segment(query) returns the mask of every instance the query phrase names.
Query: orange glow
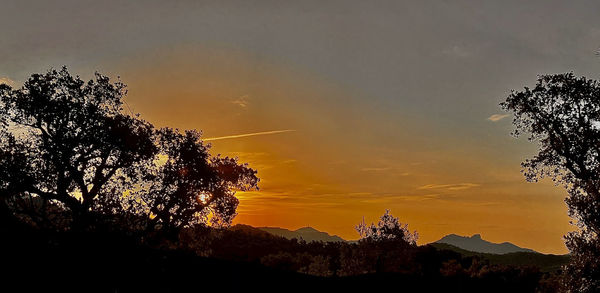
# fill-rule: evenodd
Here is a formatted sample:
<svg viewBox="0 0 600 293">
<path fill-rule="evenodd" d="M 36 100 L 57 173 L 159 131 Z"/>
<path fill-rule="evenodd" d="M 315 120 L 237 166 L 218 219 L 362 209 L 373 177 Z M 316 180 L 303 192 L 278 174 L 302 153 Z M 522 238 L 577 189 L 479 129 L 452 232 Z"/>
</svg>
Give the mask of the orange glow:
<svg viewBox="0 0 600 293">
<path fill-rule="evenodd" d="M 367 222 L 374 221 L 388 208 L 403 222 L 409 223 L 409 229 L 419 231 L 421 244 L 434 241 L 450 233 L 469 235 L 480 233 L 484 239 L 495 242 L 507 241 L 546 253 L 567 253 L 561 236 L 572 229 L 563 201 L 565 191 L 548 183 L 527 184 L 520 173 L 519 164 L 523 157 L 505 148 L 517 143 L 506 134 L 506 144 L 496 147 L 480 147 L 450 133 L 441 134 L 424 119 L 398 111 L 397 115 L 382 115 L 357 88 L 332 83 L 297 64 L 287 64 L 228 48 L 196 49 L 182 48 L 140 56 L 136 59 L 120 62 L 112 72 L 119 72 L 129 87 L 128 103 L 131 108 L 156 125 L 201 129 L 212 147 L 212 153 L 237 157 L 259 171 L 260 191 L 237 192 L 240 202 L 235 222 L 258 226 L 276 226 L 293 229 L 308 225 L 349 240 L 359 238 L 353 227 L 364 217 Z M 489 127 L 494 124 L 484 114 L 480 127 Z"/>
</svg>

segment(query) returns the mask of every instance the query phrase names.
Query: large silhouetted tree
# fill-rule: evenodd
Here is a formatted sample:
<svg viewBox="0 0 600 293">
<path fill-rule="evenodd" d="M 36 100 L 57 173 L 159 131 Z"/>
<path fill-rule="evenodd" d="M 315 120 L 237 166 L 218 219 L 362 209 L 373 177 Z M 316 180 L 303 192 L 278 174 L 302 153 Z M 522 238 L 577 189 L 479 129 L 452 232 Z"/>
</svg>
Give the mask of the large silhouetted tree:
<svg viewBox="0 0 600 293">
<path fill-rule="evenodd" d="M 569 194 L 566 200 L 570 215 L 579 229 L 565 236 L 567 246 L 572 254 L 572 261 L 565 274 L 567 289 L 572 292 L 600 292 L 600 107 L 600 85 L 597 81 L 575 76 L 571 73 L 540 76 L 535 87 L 513 92 L 509 96 L 501 105 L 504 109 L 513 113 L 516 136 L 526 132 L 530 140 L 538 143 L 539 153 L 522 163 L 524 173 L 528 181 L 535 181 L 544 177 L 550 177 L 558 184 L 563 184 Z"/>
<path fill-rule="evenodd" d="M 130 115 L 123 110 L 123 99 L 126 94 L 126 86 L 121 82 L 111 83 L 108 77 L 96 73 L 94 79 L 87 82 L 73 76 L 64 68 L 41 74 L 33 74 L 21 88 L 14 89 L 7 85 L 0 85 L 0 147 L 0 211 L 5 214 L 16 207 L 10 205 L 26 197 L 61 208 L 70 214 L 71 229 L 89 228 L 98 216 L 126 216 L 140 220 L 147 229 L 175 228 L 198 222 L 205 222 L 210 214 L 214 222 L 228 223 L 235 214 L 237 200 L 234 196 L 235 190 L 256 188 L 258 180 L 255 171 L 231 158 L 211 157 L 208 146 L 202 144 L 199 132 L 189 131 L 184 134 L 172 129 L 156 129 L 137 115 Z"/>
<path fill-rule="evenodd" d="M 212 158 L 208 152 L 208 147 L 201 142 L 199 133 L 195 131 L 188 131 L 182 133 L 167 127 L 158 131 L 158 138 L 160 149 L 159 157 L 161 160 L 153 171 L 152 180 L 147 181 L 145 185 L 138 191 L 134 192 L 141 201 L 137 208 L 148 212 L 150 220 L 147 225 L 148 229 L 181 227 L 186 225 L 200 222 L 205 223 L 209 220 L 214 226 L 228 226 L 235 215 L 238 200 L 234 195 L 236 190 L 248 190 L 256 187 L 258 181 L 255 170 L 249 168 L 244 164 L 239 164 L 236 159 L 217 156 Z"/>
</svg>

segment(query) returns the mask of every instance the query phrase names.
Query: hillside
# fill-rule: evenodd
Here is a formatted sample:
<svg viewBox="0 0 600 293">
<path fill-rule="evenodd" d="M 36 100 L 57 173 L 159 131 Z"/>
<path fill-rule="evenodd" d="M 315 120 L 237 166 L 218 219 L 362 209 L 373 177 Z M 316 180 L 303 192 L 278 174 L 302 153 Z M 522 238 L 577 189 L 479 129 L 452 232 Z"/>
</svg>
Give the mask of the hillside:
<svg viewBox="0 0 600 293">
<path fill-rule="evenodd" d="M 504 254 L 518 252 L 536 252 L 530 249 L 520 247 L 508 242 L 500 243 L 493 243 L 482 239 L 480 234 L 476 234 L 470 237 L 466 236 L 461 236 L 454 234 L 450 234 L 435 242 L 438 243 L 444 243 L 448 244 L 470 251 L 482 253 L 499 254 Z"/>
<path fill-rule="evenodd" d="M 472 256 L 476 256 L 489 261 L 491 263 L 489 264 L 523 266 L 536 266 L 543 272 L 550 272 L 557 271 L 563 265 L 567 264 L 570 258 L 568 254 L 564 255 L 543 254 L 535 252 L 515 252 L 503 254 L 482 253 L 465 250 L 449 244 L 443 243 L 431 243 L 430 245 L 440 250 L 451 250 L 459 253 L 467 257 Z"/>
<path fill-rule="evenodd" d="M 271 234 L 287 238 L 288 239 L 302 239 L 308 242 L 314 241 L 333 242 L 345 242 L 345 240 L 340 237 L 336 235 L 331 235 L 325 232 L 319 231 L 311 227 L 305 227 L 295 230 L 290 230 L 282 228 L 276 227 L 258 227 L 257 229 L 267 232 Z"/>
<path fill-rule="evenodd" d="M 569 255 L 562 255 L 542 254 L 531 250 L 512 252 L 501 254 L 476 252 L 467 250 L 461 248 L 450 244 L 438 242 L 427 244 L 439 250 L 448 250 L 456 252 L 465 257 L 470 257 L 475 256 L 487 261 L 491 264 L 498 265 L 529 266 L 533 266 L 537 267 L 543 272 L 553 272 L 559 269 L 569 261 Z M 293 231 L 287 229 L 272 227 L 262 227 L 258 228 L 246 225 L 239 224 L 230 228 L 230 230 L 246 234 L 259 239 L 267 239 L 274 236 L 282 237 L 287 239 L 300 238 L 304 239 L 308 242 L 315 241 L 331 242 L 344 241 L 341 237 L 332 236 L 327 233 L 319 231 L 309 227 L 303 228 Z M 346 243 L 352 243 L 347 240 Z"/>
<path fill-rule="evenodd" d="M 235 225 L 230 227 L 229 230 L 238 232 L 243 233 L 257 237 L 265 238 L 266 237 L 273 237 L 274 235 L 273 234 L 255 227 L 249 225 L 241 224 L 237 224 Z"/>
</svg>

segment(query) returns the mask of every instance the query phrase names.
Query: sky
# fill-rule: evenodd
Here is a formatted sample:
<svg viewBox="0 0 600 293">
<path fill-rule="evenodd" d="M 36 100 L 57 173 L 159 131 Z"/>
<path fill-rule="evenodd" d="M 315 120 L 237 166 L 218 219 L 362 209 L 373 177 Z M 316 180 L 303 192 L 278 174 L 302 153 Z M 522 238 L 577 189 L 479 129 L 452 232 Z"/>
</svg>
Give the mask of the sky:
<svg viewBox="0 0 600 293">
<path fill-rule="evenodd" d="M 569 72 L 598 79 L 600 60 L 596 53 L 600 44 L 600 2 L 596 1 L 248 1 L 52 1 L 4 0 L 0 12 L 0 81 L 18 86 L 31 74 L 66 65 L 71 72 L 89 79 L 95 70 L 128 83 L 127 108 L 156 125 L 202 130 L 212 153 L 237 157 L 258 171 L 260 190 L 238 193 L 240 203 L 235 223 L 296 229 L 307 225 L 349 239 L 359 238 L 353 227 L 363 219 L 374 222 L 387 209 L 420 234 L 419 244 L 425 244 L 451 233 L 462 235 L 480 234 L 491 242 L 509 242 L 545 253 L 567 253 L 562 236 L 575 228 L 570 226 L 564 199 L 567 192 L 549 182 L 527 183 L 520 172 L 520 162 L 536 153 L 536 145 L 510 136 L 512 119 L 497 106 L 511 91 L 535 84 L 536 75 Z"/>
</svg>

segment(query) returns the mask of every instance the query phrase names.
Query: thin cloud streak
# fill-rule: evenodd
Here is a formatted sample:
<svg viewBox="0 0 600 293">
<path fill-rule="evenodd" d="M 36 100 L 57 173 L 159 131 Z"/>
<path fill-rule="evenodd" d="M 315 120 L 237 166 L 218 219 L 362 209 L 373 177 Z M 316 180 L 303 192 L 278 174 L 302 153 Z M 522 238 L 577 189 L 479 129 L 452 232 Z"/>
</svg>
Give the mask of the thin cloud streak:
<svg viewBox="0 0 600 293">
<path fill-rule="evenodd" d="M 231 103 L 243 108 L 245 108 L 248 106 L 249 102 L 248 100 L 249 96 L 248 95 L 244 95 L 232 101 L 231 102 Z"/>
<path fill-rule="evenodd" d="M 430 184 L 418 187 L 417 189 L 438 189 L 457 190 L 463 190 L 481 186 L 480 184 L 470 183 L 461 183 L 457 184 Z"/>
<path fill-rule="evenodd" d="M 509 116 L 509 114 L 494 114 L 487 118 L 487 120 L 494 122 L 496 122 L 501 120 Z"/>
<path fill-rule="evenodd" d="M 202 140 L 205 141 L 211 141 L 227 139 L 231 139 L 248 137 L 255 136 L 266 135 L 284 133 L 291 132 L 295 132 L 296 130 L 291 129 L 287 129 L 285 130 L 278 130 L 261 132 L 242 134 L 235 135 L 216 137 L 206 138 Z"/>
<path fill-rule="evenodd" d="M 373 167 L 369 168 L 362 168 L 361 171 L 367 172 L 374 171 L 372 172 L 383 171 L 387 171 L 393 169 L 390 167 Z"/>
</svg>

